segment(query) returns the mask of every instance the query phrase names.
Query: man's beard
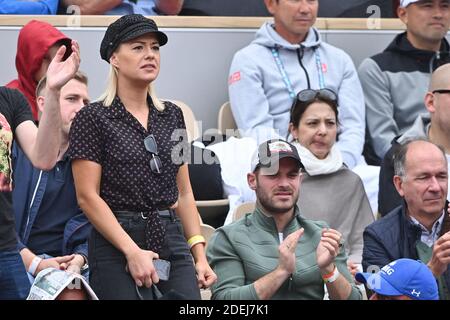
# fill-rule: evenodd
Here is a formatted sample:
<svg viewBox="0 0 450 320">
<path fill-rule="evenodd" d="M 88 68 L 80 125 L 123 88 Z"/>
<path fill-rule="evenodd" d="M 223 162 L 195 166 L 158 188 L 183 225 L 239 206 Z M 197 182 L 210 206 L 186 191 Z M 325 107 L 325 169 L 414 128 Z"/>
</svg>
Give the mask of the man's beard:
<svg viewBox="0 0 450 320">
<path fill-rule="evenodd" d="M 287 191 L 292 192 L 293 198 L 292 204 L 286 207 L 286 206 L 281 207 L 273 205 L 273 203 L 269 197 L 257 188 L 256 191 L 257 200 L 258 200 L 260 204 L 267 213 L 275 215 L 276 214 L 283 214 L 289 211 L 294 208 L 297 202 L 299 197 L 299 193 L 295 194 L 293 190 L 290 189 L 286 190 L 276 190 L 279 191 Z"/>
</svg>

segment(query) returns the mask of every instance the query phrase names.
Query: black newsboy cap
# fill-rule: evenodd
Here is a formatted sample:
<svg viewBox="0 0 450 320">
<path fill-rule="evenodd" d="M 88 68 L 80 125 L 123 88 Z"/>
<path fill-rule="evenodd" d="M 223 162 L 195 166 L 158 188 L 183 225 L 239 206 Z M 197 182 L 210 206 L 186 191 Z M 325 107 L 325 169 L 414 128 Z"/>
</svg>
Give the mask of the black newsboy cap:
<svg viewBox="0 0 450 320">
<path fill-rule="evenodd" d="M 122 43 L 148 33 L 152 33 L 157 36 L 160 46 L 166 45 L 168 39 L 166 34 L 158 30 L 156 23 L 151 19 L 147 18 L 140 14 L 131 14 L 129 15 L 125 15 L 120 18 L 108 26 L 101 44 L 100 50 L 101 58 L 109 63 L 109 59 L 118 46 Z"/>
</svg>

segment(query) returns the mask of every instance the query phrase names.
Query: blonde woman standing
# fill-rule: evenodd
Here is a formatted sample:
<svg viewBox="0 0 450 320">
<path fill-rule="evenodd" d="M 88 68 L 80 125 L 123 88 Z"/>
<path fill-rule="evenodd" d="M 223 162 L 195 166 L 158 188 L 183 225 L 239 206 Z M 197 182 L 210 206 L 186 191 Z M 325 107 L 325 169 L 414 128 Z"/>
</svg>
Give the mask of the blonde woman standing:
<svg viewBox="0 0 450 320">
<path fill-rule="evenodd" d="M 217 279 L 207 262 L 204 249 L 204 240 L 200 234 L 199 216 L 196 208 L 188 175 L 187 163 L 183 163 L 179 148 L 185 141 L 185 125 L 181 109 L 171 103 L 158 100 L 150 87 L 158 75 L 160 66 L 160 46 L 167 44 L 167 36 L 158 29 L 154 21 L 137 14 L 122 16 L 108 27 L 101 45 L 101 58 L 112 65 L 108 87 L 100 101 L 89 105 L 76 115 L 70 134 L 70 154 L 79 204 L 95 228 L 92 233 L 89 244 L 90 283 L 100 299 L 157 299 L 161 293 L 180 298 L 200 299 L 199 287 L 208 287 Z M 156 259 L 163 259 L 171 263 L 167 281 L 160 281 L 163 274 L 156 271 Z M 173 133 L 182 132 L 181 136 Z"/>
</svg>

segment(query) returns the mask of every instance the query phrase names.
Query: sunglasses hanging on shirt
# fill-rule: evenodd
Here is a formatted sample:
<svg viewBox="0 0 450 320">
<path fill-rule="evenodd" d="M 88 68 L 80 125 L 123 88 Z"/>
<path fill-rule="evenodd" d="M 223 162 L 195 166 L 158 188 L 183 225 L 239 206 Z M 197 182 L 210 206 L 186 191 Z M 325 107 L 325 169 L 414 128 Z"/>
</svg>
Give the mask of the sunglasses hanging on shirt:
<svg viewBox="0 0 450 320">
<path fill-rule="evenodd" d="M 162 163 L 160 158 L 158 155 L 158 149 L 155 137 L 151 134 L 144 139 L 144 144 L 147 151 L 152 155 L 152 159 L 150 161 L 150 167 L 153 173 L 157 174 L 161 174 L 162 172 Z"/>
</svg>

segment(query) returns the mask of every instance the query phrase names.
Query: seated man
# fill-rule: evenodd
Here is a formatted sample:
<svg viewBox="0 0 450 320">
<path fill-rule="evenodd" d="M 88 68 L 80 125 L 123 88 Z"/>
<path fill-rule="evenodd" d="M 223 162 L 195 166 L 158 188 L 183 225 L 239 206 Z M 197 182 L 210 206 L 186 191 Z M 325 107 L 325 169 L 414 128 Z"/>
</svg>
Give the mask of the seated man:
<svg viewBox="0 0 450 320">
<path fill-rule="evenodd" d="M 11 175 L 11 148 L 13 141 L 18 144 L 35 167 L 44 170 L 49 170 L 56 164 L 61 140 L 60 134 L 61 126 L 61 114 L 59 108 L 59 99 L 61 87 L 65 85 L 73 77 L 79 66 L 79 54 L 77 42 L 72 42 L 70 57 L 63 62 L 63 57 L 66 51 L 64 47 L 59 48 L 47 71 L 47 96 L 39 130 L 32 121 L 31 111 L 25 98 L 18 90 L 0 87 L 0 300 L 7 299 L 25 299 L 29 289 L 29 283 L 21 257 L 17 249 L 17 239 L 14 224 L 13 211 L 11 205 L 11 192 L 12 188 Z"/>
<path fill-rule="evenodd" d="M 330 88 L 339 95 L 339 121 L 341 125 L 337 145 L 342 154 L 345 163 L 351 170 L 361 162 L 365 131 L 365 113 L 363 92 L 353 62 L 347 53 L 323 41 L 318 30 L 313 27 L 318 14 L 319 0 L 308 1 L 264 0 L 268 10 L 274 16 L 274 22 L 265 22 L 257 32 L 254 41 L 234 55 L 229 74 L 229 97 L 233 116 L 242 135 L 256 138 L 258 145 L 270 138 L 277 137 L 287 138 L 291 106 L 298 92 L 304 89 L 315 89 Z"/>
<path fill-rule="evenodd" d="M 233 223 L 216 230 L 209 242 L 207 250 L 208 261 L 218 277 L 218 281 L 212 288 L 212 299 L 324 299 L 324 282 L 331 299 L 361 299 L 361 292 L 354 284 L 346 265 L 346 257 L 341 235 L 338 231 L 328 228 L 326 223 L 304 219 L 300 214 L 296 205 L 300 187 L 302 163 L 295 147 L 284 140 L 277 139 L 268 141 L 260 145 L 252 160 L 252 172 L 247 175 L 248 184 L 256 193 L 257 199 L 256 208 L 254 212 Z"/>
<path fill-rule="evenodd" d="M 59 0 L 30 0 L 26 1 L 22 0 L 0 0 L 0 14 L 22 14 L 31 15 L 52 14 L 57 14 L 58 4 Z"/>
<path fill-rule="evenodd" d="M 84 15 L 100 15 L 104 14 L 111 15 L 123 15 L 137 13 L 135 14 L 150 15 L 176 15 L 181 11 L 184 0 L 62 0 L 61 2 L 62 8 L 60 8 L 60 12 L 69 6 L 73 5 L 78 6 L 81 14 Z"/>
<path fill-rule="evenodd" d="M 392 140 L 397 136 L 404 133 L 414 122 L 420 113 L 426 112 L 423 102 L 423 98 L 426 92 L 430 77 L 430 68 L 436 60 L 435 56 L 436 52 L 442 51 L 441 58 L 448 56 L 449 44 L 445 38 L 450 26 L 450 9 L 449 0 L 401 0 L 397 12 L 400 19 L 406 26 L 406 32 L 399 33 L 392 42 L 383 52 L 364 60 L 359 67 L 359 75 L 364 92 L 366 107 L 366 121 L 368 137 L 368 142 L 365 154 L 369 164 L 379 164 L 390 147 Z"/>
<path fill-rule="evenodd" d="M 428 265 L 438 282 L 440 299 L 450 299 L 449 291 L 450 285 L 450 216 L 447 211 L 449 206 L 446 200 L 448 184 L 448 172 L 447 161 L 444 150 L 433 143 L 420 139 L 414 139 L 406 142 L 399 147 L 394 157 L 394 167 L 395 171 L 394 184 L 403 200 L 403 205 L 396 208 L 382 218 L 373 223 L 366 228 L 363 235 L 364 243 L 362 264 L 365 271 L 369 271 L 376 267 L 380 268 L 392 261 L 401 258 L 419 259 Z"/>
<path fill-rule="evenodd" d="M 15 215 L 16 229 L 19 239 L 19 250 L 25 265 L 31 278 L 44 269 L 51 267 L 80 273 L 81 268 L 87 263 L 87 240 L 91 225 L 79 207 L 77 202 L 70 161 L 65 155 L 68 145 L 68 136 L 72 120 L 80 109 L 89 102 L 86 76 L 78 71 L 72 80 L 60 89 L 60 108 L 62 121 L 61 136 L 58 161 L 50 171 L 43 171 L 35 168 L 20 148 L 15 146 L 13 153 L 14 175 L 15 186 L 13 190 L 13 207 Z M 39 83 L 37 89 L 37 102 L 41 113 L 45 102 L 46 76 Z"/>
<path fill-rule="evenodd" d="M 428 91 L 425 96 L 425 106 L 429 114 L 419 115 L 412 126 L 403 134 L 394 140 L 391 147 L 386 154 L 383 160 L 380 171 L 378 202 L 379 213 L 383 216 L 398 206 L 402 205 L 402 199 L 396 190 L 393 183 L 394 169 L 394 162 L 393 155 L 399 146 L 409 139 L 416 137 L 421 137 L 426 138 L 444 148 L 447 158 L 450 159 L 450 119 L 448 111 L 450 107 L 450 64 L 445 64 L 434 71 L 431 77 Z M 449 193 L 447 193 L 447 200 L 450 199 Z"/>
<path fill-rule="evenodd" d="M 394 261 L 385 266 L 378 273 L 357 273 L 355 279 L 361 283 L 365 284 L 374 292 L 369 300 L 439 300 L 438 288 L 435 279 L 429 268 L 422 262 L 406 258 L 402 258 Z"/>
</svg>

